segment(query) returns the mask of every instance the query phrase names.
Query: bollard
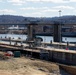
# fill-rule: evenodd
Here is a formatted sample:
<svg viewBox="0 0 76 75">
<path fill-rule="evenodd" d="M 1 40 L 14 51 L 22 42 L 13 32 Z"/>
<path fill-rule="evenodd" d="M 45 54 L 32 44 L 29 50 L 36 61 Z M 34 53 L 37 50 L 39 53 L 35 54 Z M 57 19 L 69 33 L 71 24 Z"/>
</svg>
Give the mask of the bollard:
<svg viewBox="0 0 76 75">
<path fill-rule="evenodd" d="M 69 47 L 69 42 L 67 42 L 66 49 L 67 51 Z"/>
<path fill-rule="evenodd" d="M 50 42 L 52 45 L 52 40 Z"/>
<path fill-rule="evenodd" d="M 9 40 L 11 46 L 11 37 L 9 37 Z"/>
<path fill-rule="evenodd" d="M 5 38 L 7 38 L 6 35 Z"/>
<path fill-rule="evenodd" d="M 2 35 L 1 38 L 2 40 Z"/>
</svg>

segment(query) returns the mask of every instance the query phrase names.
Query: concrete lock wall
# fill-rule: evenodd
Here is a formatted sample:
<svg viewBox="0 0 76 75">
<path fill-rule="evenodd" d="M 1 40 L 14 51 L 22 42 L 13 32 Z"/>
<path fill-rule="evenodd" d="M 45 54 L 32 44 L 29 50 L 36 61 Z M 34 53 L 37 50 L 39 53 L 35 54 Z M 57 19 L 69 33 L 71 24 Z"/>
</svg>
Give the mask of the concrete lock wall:
<svg viewBox="0 0 76 75">
<path fill-rule="evenodd" d="M 49 60 L 50 60 L 64 64 L 71 65 L 76 65 L 76 54 L 68 53 L 62 52 L 50 51 L 49 54 Z"/>
<path fill-rule="evenodd" d="M 49 59 L 49 55 L 48 51 L 44 50 L 40 50 L 40 59 L 47 60 Z"/>
</svg>

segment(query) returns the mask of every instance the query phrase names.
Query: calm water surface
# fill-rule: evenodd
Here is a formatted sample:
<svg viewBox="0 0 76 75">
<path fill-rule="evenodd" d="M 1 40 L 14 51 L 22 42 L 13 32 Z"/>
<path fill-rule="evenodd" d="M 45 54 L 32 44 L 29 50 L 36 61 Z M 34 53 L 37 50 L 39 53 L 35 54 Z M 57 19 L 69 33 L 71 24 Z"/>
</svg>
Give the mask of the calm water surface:
<svg viewBox="0 0 76 75">
<path fill-rule="evenodd" d="M 28 35 L 24 35 L 12 34 L 0 34 L 0 37 L 5 38 L 5 37 L 9 38 L 10 37 L 16 39 L 20 38 L 19 37 L 24 40 L 26 40 L 27 36 Z M 67 42 L 76 42 L 76 37 L 62 37 L 62 41 Z M 53 42 L 53 37 L 51 36 L 38 36 L 41 37 L 43 40 L 43 42 L 50 42 L 52 40 Z"/>
</svg>

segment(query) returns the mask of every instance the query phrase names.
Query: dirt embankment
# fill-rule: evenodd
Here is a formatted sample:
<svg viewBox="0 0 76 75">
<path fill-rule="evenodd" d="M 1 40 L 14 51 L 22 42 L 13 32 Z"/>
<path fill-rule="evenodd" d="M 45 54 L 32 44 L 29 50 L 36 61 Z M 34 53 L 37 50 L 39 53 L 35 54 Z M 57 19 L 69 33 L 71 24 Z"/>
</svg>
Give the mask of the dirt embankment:
<svg viewBox="0 0 76 75">
<path fill-rule="evenodd" d="M 30 59 L 25 57 L 18 58 L 10 57 L 12 58 L 7 57 L 9 58 L 3 57 L 3 55 L 0 55 L 0 60 L 1 58 L 0 63 L 0 75 L 57 75 L 58 72 L 58 75 L 59 75 L 59 68 L 56 64 L 47 62 L 45 61 L 38 60 L 34 59 Z"/>
</svg>

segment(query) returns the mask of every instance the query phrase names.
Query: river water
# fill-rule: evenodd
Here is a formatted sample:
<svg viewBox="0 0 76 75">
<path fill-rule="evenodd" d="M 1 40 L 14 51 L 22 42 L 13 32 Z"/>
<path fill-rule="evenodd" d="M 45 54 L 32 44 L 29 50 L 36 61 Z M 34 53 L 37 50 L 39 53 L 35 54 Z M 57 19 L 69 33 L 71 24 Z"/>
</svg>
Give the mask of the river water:
<svg viewBox="0 0 76 75">
<path fill-rule="evenodd" d="M 16 34 L 0 34 L 0 39 L 2 37 L 3 38 L 8 37 L 6 38 L 12 37 L 10 38 L 18 39 L 19 37 L 24 40 L 26 40 L 27 36 L 28 35 L 22 35 L 18 34 L 20 35 Z M 76 37 L 62 37 L 62 41 L 67 42 L 76 42 Z M 51 36 L 38 36 L 41 37 L 43 40 L 43 42 L 50 42 L 52 40 L 53 42 L 53 37 Z"/>
</svg>

